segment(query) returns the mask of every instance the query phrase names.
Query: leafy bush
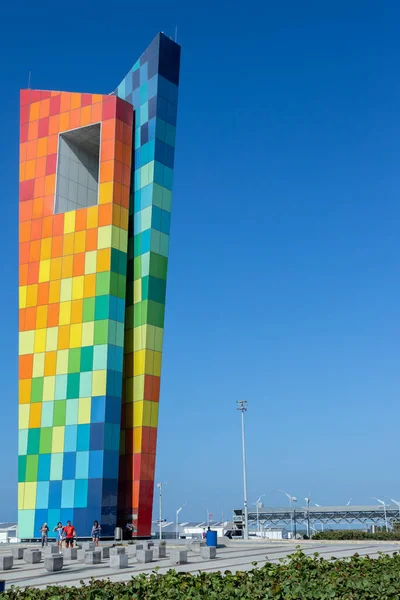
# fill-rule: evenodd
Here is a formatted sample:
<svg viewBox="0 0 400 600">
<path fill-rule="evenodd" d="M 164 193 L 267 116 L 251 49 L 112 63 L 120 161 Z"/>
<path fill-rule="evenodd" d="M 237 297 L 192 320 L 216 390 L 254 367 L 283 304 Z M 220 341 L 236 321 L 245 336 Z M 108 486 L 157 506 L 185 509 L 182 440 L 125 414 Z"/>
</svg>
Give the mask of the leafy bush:
<svg viewBox="0 0 400 600">
<path fill-rule="evenodd" d="M 388 541 L 393 540 L 400 540 L 400 532 L 396 532 L 392 531 L 388 532 L 381 530 L 375 533 L 371 533 L 358 530 L 327 530 L 316 533 L 313 537 L 313 540 L 384 540 Z"/>
<path fill-rule="evenodd" d="M 327 599 L 350 600 L 398 600 L 400 593 L 400 555 L 396 553 L 392 556 L 382 555 L 377 560 L 355 555 L 349 559 L 337 559 L 330 561 L 320 558 L 317 553 L 310 557 L 305 556 L 303 552 L 299 551 L 277 564 L 266 563 L 262 568 L 255 568 L 248 572 L 238 572 L 234 574 L 229 571 L 215 573 L 201 572 L 195 575 L 177 572 L 173 570 L 162 576 L 156 571 L 149 576 L 139 575 L 126 582 L 113 583 L 108 580 L 92 580 L 90 584 L 72 588 L 52 586 L 42 590 L 28 588 L 24 591 L 14 588 L 0 595 L 0 599 L 17 600 L 23 599 L 30 600 L 98 600 L 202 600 L 265 600 L 269 599 L 284 600 L 322 600 Z"/>
</svg>

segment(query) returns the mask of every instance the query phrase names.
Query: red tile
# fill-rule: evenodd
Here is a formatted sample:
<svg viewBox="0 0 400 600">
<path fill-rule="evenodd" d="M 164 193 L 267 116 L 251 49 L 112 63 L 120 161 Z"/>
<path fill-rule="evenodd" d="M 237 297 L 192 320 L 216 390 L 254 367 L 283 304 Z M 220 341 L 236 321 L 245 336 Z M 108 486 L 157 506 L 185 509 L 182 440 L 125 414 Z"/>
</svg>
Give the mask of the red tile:
<svg viewBox="0 0 400 600">
<path fill-rule="evenodd" d="M 47 99 L 51 97 L 51 91 L 41 91 L 40 95 L 40 99 L 43 100 Z"/>
<path fill-rule="evenodd" d="M 30 102 L 33 103 L 41 100 L 41 91 L 39 90 L 31 90 L 31 93 Z"/>
<path fill-rule="evenodd" d="M 49 118 L 47 117 L 39 120 L 38 133 L 38 137 L 44 137 L 48 136 L 49 130 Z"/>
<path fill-rule="evenodd" d="M 92 94 L 88 94 L 84 93 L 82 95 L 81 101 L 81 105 L 82 107 L 87 106 L 92 104 Z"/>
<path fill-rule="evenodd" d="M 20 122 L 21 124 L 28 123 L 29 121 L 30 109 L 30 105 L 21 105 L 20 110 Z"/>
<path fill-rule="evenodd" d="M 26 89 L 22 89 L 21 91 L 20 89 L 20 105 L 22 106 L 30 104 L 30 95 L 31 90 Z"/>
<path fill-rule="evenodd" d="M 47 155 L 46 166 L 46 175 L 50 175 L 55 173 L 56 172 L 57 158 L 57 154 L 53 154 L 48 156 Z"/>
<path fill-rule="evenodd" d="M 104 121 L 106 120 L 115 118 L 116 104 L 116 100 L 118 99 L 114 96 L 109 96 L 104 100 L 103 105 L 102 120 Z"/>
<path fill-rule="evenodd" d="M 33 199 L 34 195 L 34 188 L 35 180 L 33 179 L 31 180 L 25 181 L 20 183 L 20 191 L 19 198 L 20 202 L 22 202 Z"/>
<path fill-rule="evenodd" d="M 59 96 L 54 96 L 50 98 L 50 116 L 52 116 L 60 114 L 61 95 L 57 95 Z"/>
<path fill-rule="evenodd" d="M 29 129 L 29 123 L 27 122 L 28 123 L 21 124 L 20 131 L 20 142 L 23 143 L 28 141 Z M 29 104 L 28 107 L 29 109 Z"/>
</svg>

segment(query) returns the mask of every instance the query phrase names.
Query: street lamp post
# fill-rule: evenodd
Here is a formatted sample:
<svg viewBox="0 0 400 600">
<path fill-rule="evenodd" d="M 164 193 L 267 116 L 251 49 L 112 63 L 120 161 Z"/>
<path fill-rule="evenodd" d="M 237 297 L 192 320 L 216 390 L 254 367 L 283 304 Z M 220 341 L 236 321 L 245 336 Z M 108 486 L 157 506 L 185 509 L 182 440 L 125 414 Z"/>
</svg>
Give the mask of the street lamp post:
<svg viewBox="0 0 400 600">
<path fill-rule="evenodd" d="M 248 516 L 247 493 L 247 487 L 246 464 L 245 441 L 244 415 L 247 410 L 247 401 L 241 400 L 237 402 L 237 410 L 241 411 L 242 435 L 242 450 L 243 472 L 244 501 L 244 539 L 248 540 L 249 536 L 248 527 Z"/>
<path fill-rule="evenodd" d="M 305 499 L 307 506 L 307 522 L 306 520 L 307 526 L 307 533 L 308 539 L 310 536 L 310 515 L 309 511 L 310 505 L 310 501 L 311 501 L 309 497 L 306 497 Z"/>
<path fill-rule="evenodd" d="M 265 495 L 264 493 L 263 495 L 261 495 L 255 503 L 257 516 L 257 533 L 260 534 L 259 512 L 259 509 L 263 507 L 261 500 Z"/>
<path fill-rule="evenodd" d="M 176 539 L 179 539 L 179 514 L 183 508 L 187 505 L 187 502 L 185 502 L 176 512 Z"/>
<path fill-rule="evenodd" d="M 378 499 L 380 498 L 374 497 L 372 498 L 376 500 L 381 504 L 382 504 L 384 508 L 384 512 L 385 524 L 386 532 L 390 531 L 389 530 L 387 516 L 386 509 L 386 505 L 385 501 Z"/>
<path fill-rule="evenodd" d="M 159 490 L 159 538 L 161 541 L 162 537 L 162 491 L 163 483 L 162 482 L 158 483 L 157 482 L 157 487 Z"/>
<path fill-rule="evenodd" d="M 293 533 L 296 535 L 294 532 L 294 526 L 293 521 L 294 521 L 293 516 L 292 507 L 292 503 L 293 503 L 297 502 L 297 498 L 294 496 L 293 496 L 285 491 L 280 489 L 281 490 L 276 490 L 283 493 L 287 496 L 288 500 L 289 498 L 290 509 L 291 529 L 292 535 L 293 537 Z"/>
</svg>

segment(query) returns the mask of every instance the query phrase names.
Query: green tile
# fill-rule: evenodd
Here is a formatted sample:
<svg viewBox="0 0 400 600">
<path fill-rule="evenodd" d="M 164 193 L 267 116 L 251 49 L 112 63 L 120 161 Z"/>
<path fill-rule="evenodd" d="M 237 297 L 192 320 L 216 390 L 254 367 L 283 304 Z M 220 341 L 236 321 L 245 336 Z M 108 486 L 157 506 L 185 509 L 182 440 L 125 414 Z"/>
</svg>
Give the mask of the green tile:
<svg viewBox="0 0 400 600">
<path fill-rule="evenodd" d="M 147 322 L 148 324 L 157 326 L 158 327 L 164 327 L 164 323 L 165 305 L 150 300 L 148 301 Z"/>
<path fill-rule="evenodd" d="M 140 279 L 141 277 L 141 270 L 142 257 L 140 256 L 134 258 L 134 280 Z"/>
<path fill-rule="evenodd" d="M 28 440 L 27 453 L 31 455 L 36 454 L 38 454 L 39 450 L 40 436 L 40 428 L 33 428 L 28 430 Z"/>
<path fill-rule="evenodd" d="M 83 372 L 91 371 L 93 366 L 93 346 L 86 346 L 81 348 L 81 358 L 80 371 Z"/>
<path fill-rule="evenodd" d="M 113 248 L 111 251 L 111 271 L 124 275 L 126 275 L 127 257 L 126 253 L 120 251 Z"/>
<path fill-rule="evenodd" d="M 152 300 L 156 302 L 161 304 L 165 304 L 166 286 L 166 280 L 150 276 L 150 277 L 143 278 L 142 282 L 142 286 L 145 279 L 147 280 L 147 299 Z"/>
<path fill-rule="evenodd" d="M 51 427 L 41 428 L 40 438 L 40 442 L 39 453 L 44 454 L 51 453 L 52 443 L 52 431 L 53 431 Z M 55 404 L 56 406 L 62 402 L 66 401 L 56 401 Z"/>
<path fill-rule="evenodd" d="M 112 272 L 108 271 L 107 272 L 97 273 L 96 278 L 96 295 L 103 295 L 108 294 L 110 293 L 111 277 L 111 273 Z"/>
<path fill-rule="evenodd" d="M 165 280 L 167 276 L 168 258 L 155 253 L 150 253 L 150 270 L 149 272 L 151 276 L 156 277 L 160 279 L 164 279 Z"/>
<path fill-rule="evenodd" d="M 68 366 L 68 372 L 71 373 L 76 373 L 80 372 L 81 350 L 80 348 L 69 349 Z"/>
<path fill-rule="evenodd" d="M 100 344 L 104 344 L 108 343 L 108 320 L 94 321 L 94 345 Z"/>
<path fill-rule="evenodd" d="M 43 385 L 44 377 L 38 377 L 32 379 L 31 398 L 31 402 L 40 402 L 42 401 L 43 391 Z"/>
<path fill-rule="evenodd" d="M 87 322 L 94 321 L 95 307 L 95 298 L 85 298 L 83 301 L 83 322 Z"/>
<path fill-rule="evenodd" d="M 135 304 L 133 313 L 134 319 L 134 327 L 137 327 L 146 323 L 147 307 L 148 302 L 147 300 Z M 127 312 L 127 317 L 128 315 L 128 310 Z"/>
<path fill-rule="evenodd" d="M 66 417 L 66 400 L 58 400 L 54 402 L 54 411 L 53 422 L 54 426 L 63 426 L 65 425 Z M 76 395 L 75 398 L 77 397 Z"/>
<path fill-rule="evenodd" d="M 95 309 L 95 321 L 106 319 L 109 317 L 110 296 L 108 294 L 106 295 L 96 296 Z"/>
<path fill-rule="evenodd" d="M 126 308 L 125 317 L 125 329 L 127 330 L 132 329 L 135 325 L 134 317 L 136 314 L 138 304 L 136 304 L 134 308 L 131 304 L 131 306 L 127 306 Z"/>
<path fill-rule="evenodd" d="M 119 276 L 118 274 L 114 272 L 110 272 L 110 290 L 109 292 L 111 295 L 118 296 L 118 288 Z"/>
<path fill-rule="evenodd" d="M 35 455 L 29 455 L 27 456 L 26 467 L 26 477 L 25 481 L 28 482 L 35 482 L 37 481 L 38 473 L 38 456 L 37 454 Z"/>
<path fill-rule="evenodd" d="M 24 455 L 20 456 L 18 456 L 18 482 L 23 482 L 25 481 L 26 473 L 26 461 L 27 457 Z"/>
<path fill-rule="evenodd" d="M 72 374 L 68 374 L 67 385 L 67 399 L 79 398 L 79 394 L 80 374 L 78 373 L 70 373 Z M 64 415 L 64 419 L 65 421 L 65 417 Z"/>
<path fill-rule="evenodd" d="M 117 294 L 119 298 L 124 299 L 125 299 L 126 293 L 126 274 L 123 275 L 119 274 L 118 277 L 118 292 Z"/>
</svg>

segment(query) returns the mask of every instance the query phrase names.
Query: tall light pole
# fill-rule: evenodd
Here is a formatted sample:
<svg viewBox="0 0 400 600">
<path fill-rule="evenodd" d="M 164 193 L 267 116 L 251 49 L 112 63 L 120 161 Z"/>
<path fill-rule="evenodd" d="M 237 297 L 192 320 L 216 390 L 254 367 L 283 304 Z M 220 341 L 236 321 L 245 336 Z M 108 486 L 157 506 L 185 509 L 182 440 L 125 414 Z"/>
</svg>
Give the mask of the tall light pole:
<svg viewBox="0 0 400 600">
<path fill-rule="evenodd" d="M 159 490 L 159 538 L 161 541 L 162 537 L 162 491 L 163 483 L 162 482 L 158 483 L 157 482 L 157 487 Z"/>
<path fill-rule="evenodd" d="M 400 524 L 400 501 L 397 501 L 391 498 L 391 501 L 398 506 L 399 510 L 399 526 Z"/>
<path fill-rule="evenodd" d="M 386 532 L 388 532 L 389 531 L 388 524 L 386 509 L 386 504 L 384 501 L 379 499 L 379 498 L 374 497 L 372 498 L 376 500 L 381 504 L 382 504 L 384 508 L 384 512 L 385 524 Z"/>
<path fill-rule="evenodd" d="M 179 539 L 179 514 L 183 508 L 187 505 L 187 502 L 185 502 L 176 512 L 176 539 Z"/>
<path fill-rule="evenodd" d="M 283 490 L 279 489 L 280 490 L 276 490 L 285 494 L 289 500 L 290 508 L 291 527 L 292 537 L 293 535 L 293 520 L 292 503 L 293 503 L 297 502 L 297 498 L 295 497 Z"/>
<path fill-rule="evenodd" d="M 259 509 L 263 507 L 263 502 L 262 504 L 261 499 L 266 495 L 264 494 L 260 496 L 254 504 L 256 506 L 257 520 L 257 533 L 260 534 L 259 511 Z"/>
<path fill-rule="evenodd" d="M 249 539 L 248 524 L 248 516 L 247 493 L 247 486 L 246 465 L 245 442 L 244 414 L 247 410 L 247 401 L 241 400 L 237 402 L 237 410 L 241 411 L 242 433 L 242 450 L 243 472 L 244 500 L 244 539 L 247 540 Z"/>
</svg>

